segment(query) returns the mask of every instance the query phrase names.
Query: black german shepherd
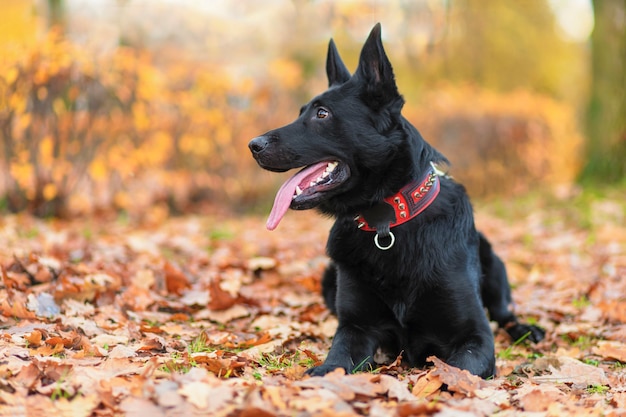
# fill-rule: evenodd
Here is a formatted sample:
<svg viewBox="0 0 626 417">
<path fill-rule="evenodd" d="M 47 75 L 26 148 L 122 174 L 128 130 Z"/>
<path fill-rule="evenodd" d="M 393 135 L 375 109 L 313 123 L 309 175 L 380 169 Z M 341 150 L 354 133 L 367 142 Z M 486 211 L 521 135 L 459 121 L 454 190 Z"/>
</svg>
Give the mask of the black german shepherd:
<svg viewBox="0 0 626 417">
<path fill-rule="evenodd" d="M 268 229 L 273 230 L 289 208 L 299 210 L 315 208 L 336 218 L 327 245 L 327 251 L 332 261 L 323 277 L 323 293 L 327 305 L 338 317 L 338 328 L 325 363 L 308 371 L 312 375 L 323 375 L 337 368 L 344 368 L 347 372 L 373 366 L 376 352 L 401 353 L 411 366 L 423 364 L 429 355 L 435 355 L 448 363 L 485 378 L 495 373 L 494 339 L 485 311 L 516 340 L 525 336 L 536 342 L 544 337 L 543 329 L 530 325 L 520 324 L 512 311 L 510 290 L 504 265 L 492 250 L 487 240 L 475 229 L 472 208 L 464 188 L 438 169 L 436 164 L 447 164 L 447 160 L 424 140 L 419 133 L 401 114 L 404 101 L 397 89 L 392 68 L 381 42 L 381 27 L 378 23 L 372 30 L 362 49 L 357 70 L 352 76 L 343 63 L 332 40 L 329 45 L 326 65 L 329 89 L 301 108 L 299 117 L 292 123 L 253 139 L 248 146 L 261 168 L 278 172 L 304 167 L 279 189 L 267 225 Z"/>
</svg>

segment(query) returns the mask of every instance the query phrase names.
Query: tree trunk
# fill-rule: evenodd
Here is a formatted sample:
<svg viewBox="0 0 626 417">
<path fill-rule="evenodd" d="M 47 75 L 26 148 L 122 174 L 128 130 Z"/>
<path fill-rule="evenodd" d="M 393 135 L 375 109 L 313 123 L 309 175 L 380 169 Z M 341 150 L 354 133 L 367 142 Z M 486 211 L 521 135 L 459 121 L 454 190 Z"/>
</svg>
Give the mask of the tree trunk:
<svg viewBox="0 0 626 417">
<path fill-rule="evenodd" d="M 587 117 L 587 164 L 583 172 L 583 180 L 589 180 L 607 182 L 623 182 L 626 177 L 626 0 L 594 0 L 595 27 L 592 36 L 592 73 L 593 79 Z"/>
</svg>

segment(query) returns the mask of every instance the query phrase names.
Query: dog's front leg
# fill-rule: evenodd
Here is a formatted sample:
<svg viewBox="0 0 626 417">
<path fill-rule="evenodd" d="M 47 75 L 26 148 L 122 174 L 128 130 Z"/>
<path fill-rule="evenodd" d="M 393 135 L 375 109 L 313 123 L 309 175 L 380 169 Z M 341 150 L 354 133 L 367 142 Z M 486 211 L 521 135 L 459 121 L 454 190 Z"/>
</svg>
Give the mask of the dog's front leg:
<svg viewBox="0 0 626 417">
<path fill-rule="evenodd" d="M 340 324 L 333 339 L 332 346 L 325 361 L 322 365 L 309 369 L 306 373 L 313 376 L 322 376 L 338 368 L 342 368 L 348 373 L 359 371 L 372 369 L 374 365 L 373 355 L 377 347 L 377 341 L 370 332 L 351 324 Z"/>
</svg>

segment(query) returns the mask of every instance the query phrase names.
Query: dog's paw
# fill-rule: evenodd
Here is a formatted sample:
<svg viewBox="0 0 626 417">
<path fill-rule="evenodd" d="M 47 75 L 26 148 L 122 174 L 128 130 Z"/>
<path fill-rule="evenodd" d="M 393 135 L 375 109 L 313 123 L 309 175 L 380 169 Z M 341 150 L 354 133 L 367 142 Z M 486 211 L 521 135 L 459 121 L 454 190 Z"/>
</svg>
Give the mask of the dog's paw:
<svg viewBox="0 0 626 417">
<path fill-rule="evenodd" d="M 545 330 L 537 326 L 533 325 L 519 323 L 515 323 L 515 324 L 507 328 L 506 330 L 513 340 L 516 341 L 521 339 L 530 341 L 534 343 L 537 343 L 544 339 L 545 335 Z"/>
<path fill-rule="evenodd" d="M 337 369 L 342 368 L 341 366 L 337 365 L 326 364 L 322 364 L 322 365 L 308 369 L 305 373 L 311 376 L 323 376 Z"/>
</svg>

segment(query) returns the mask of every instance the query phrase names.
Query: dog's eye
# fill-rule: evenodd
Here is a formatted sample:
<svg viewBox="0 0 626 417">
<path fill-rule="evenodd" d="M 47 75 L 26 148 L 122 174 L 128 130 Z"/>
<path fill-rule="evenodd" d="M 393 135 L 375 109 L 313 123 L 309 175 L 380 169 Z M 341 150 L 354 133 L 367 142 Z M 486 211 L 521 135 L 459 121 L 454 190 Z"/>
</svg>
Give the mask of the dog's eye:
<svg viewBox="0 0 626 417">
<path fill-rule="evenodd" d="M 316 117 L 319 119 L 323 119 L 328 117 L 329 115 L 329 111 L 324 108 L 320 108 L 317 110 Z"/>
</svg>

